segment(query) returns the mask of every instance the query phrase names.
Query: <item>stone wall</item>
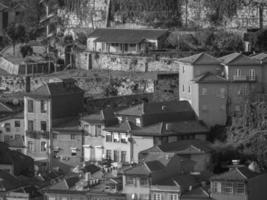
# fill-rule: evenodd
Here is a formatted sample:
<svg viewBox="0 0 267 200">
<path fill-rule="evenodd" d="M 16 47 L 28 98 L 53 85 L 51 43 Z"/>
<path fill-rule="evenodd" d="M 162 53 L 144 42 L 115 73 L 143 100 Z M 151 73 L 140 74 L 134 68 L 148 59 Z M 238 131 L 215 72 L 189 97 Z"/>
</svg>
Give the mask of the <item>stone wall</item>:
<svg viewBox="0 0 267 200">
<path fill-rule="evenodd" d="M 76 66 L 77 68 L 89 70 L 90 69 L 95 69 L 102 70 L 100 69 L 111 70 L 127 71 L 140 72 L 155 72 L 159 71 L 168 72 L 172 71 L 174 72 L 178 72 L 179 66 L 175 63 L 175 59 L 171 59 L 166 57 L 153 56 L 149 57 L 145 56 L 123 55 L 116 55 L 97 53 L 84 52 L 80 52 L 76 54 Z M 91 60 L 91 64 L 89 64 L 89 60 Z"/>
</svg>

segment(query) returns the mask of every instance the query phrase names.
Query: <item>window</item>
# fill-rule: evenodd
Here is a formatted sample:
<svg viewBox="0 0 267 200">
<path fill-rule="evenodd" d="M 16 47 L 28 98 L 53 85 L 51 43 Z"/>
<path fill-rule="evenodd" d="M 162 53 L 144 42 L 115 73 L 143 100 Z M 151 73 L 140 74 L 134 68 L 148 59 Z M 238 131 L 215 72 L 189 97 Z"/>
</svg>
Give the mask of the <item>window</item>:
<svg viewBox="0 0 267 200">
<path fill-rule="evenodd" d="M 257 76 L 256 75 L 255 69 L 250 69 L 249 73 L 250 79 L 252 79 Z"/>
<path fill-rule="evenodd" d="M 125 133 L 121 133 L 121 143 L 127 144 L 127 135 Z"/>
<path fill-rule="evenodd" d="M 167 199 L 172 200 L 178 200 L 178 194 L 176 194 L 172 193 L 174 194 L 169 194 L 169 198 Z"/>
<path fill-rule="evenodd" d="M 221 98 L 225 98 L 226 92 L 225 88 L 220 88 L 220 96 Z"/>
<path fill-rule="evenodd" d="M 96 125 L 95 128 L 95 136 L 101 136 L 101 125 Z"/>
<path fill-rule="evenodd" d="M 126 162 L 126 153 L 128 152 L 124 151 L 121 151 L 121 162 Z"/>
<path fill-rule="evenodd" d="M 183 65 L 182 68 L 182 73 L 185 73 L 185 69 Z"/>
<path fill-rule="evenodd" d="M 140 185 L 143 186 L 148 186 L 149 184 L 148 178 L 140 178 Z"/>
<path fill-rule="evenodd" d="M 106 142 L 112 142 L 112 134 L 111 133 L 107 133 L 106 136 Z"/>
<path fill-rule="evenodd" d="M 222 183 L 218 182 L 214 181 L 216 182 L 212 182 L 212 192 L 215 193 L 221 193 L 221 184 Z"/>
<path fill-rule="evenodd" d="M 182 85 L 182 86 L 182 90 L 184 93 L 185 89 L 184 85 Z"/>
<path fill-rule="evenodd" d="M 33 131 L 34 129 L 34 124 L 33 120 L 28 120 L 28 129 L 29 131 Z"/>
<path fill-rule="evenodd" d="M 28 100 L 28 112 L 32 113 L 34 109 L 33 106 L 33 100 Z"/>
<path fill-rule="evenodd" d="M 41 152 L 45 152 L 47 149 L 47 143 L 45 141 L 41 141 Z"/>
<path fill-rule="evenodd" d="M 236 193 L 240 194 L 244 194 L 245 192 L 245 185 L 242 183 L 237 183 L 236 186 Z"/>
<path fill-rule="evenodd" d="M 135 178 L 130 176 L 126 176 L 126 185 L 134 185 L 135 181 Z"/>
<path fill-rule="evenodd" d="M 111 150 L 106 150 L 106 159 L 112 160 L 111 159 L 111 152 L 112 154 Z"/>
<path fill-rule="evenodd" d="M 71 140 L 75 140 L 75 135 L 73 134 L 70 135 Z"/>
<path fill-rule="evenodd" d="M 136 118 L 136 126 L 140 127 L 141 125 L 141 119 L 140 118 Z"/>
<path fill-rule="evenodd" d="M 15 127 L 18 128 L 20 127 L 20 121 L 15 121 L 14 124 Z"/>
<path fill-rule="evenodd" d="M 222 192 L 225 193 L 233 193 L 233 183 L 225 182 L 223 183 L 222 184 Z"/>
<path fill-rule="evenodd" d="M 9 123 L 5 123 L 4 128 L 5 126 L 5 131 L 8 132 L 12 131 L 11 130 L 11 124 Z"/>
<path fill-rule="evenodd" d="M 161 199 L 161 194 L 159 193 L 153 193 L 152 200 L 161 200 L 162 198 Z"/>
<path fill-rule="evenodd" d="M 28 150 L 29 152 L 33 152 L 34 150 L 33 142 L 32 141 L 28 141 Z"/>
<path fill-rule="evenodd" d="M 189 84 L 188 89 L 188 93 L 191 93 L 191 86 Z"/>
<path fill-rule="evenodd" d="M 71 149 L 71 156 L 76 156 L 77 154 L 77 148 L 73 147 Z"/>
<path fill-rule="evenodd" d="M 114 151 L 114 162 L 118 162 L 119 160 L 119 151 L 115 150 Z"/>
<path fill-rule="evenodd" d="M 47 111 L 47 103 L 43 100 L 42 99 L 40 103 L 41 107 L 41 113 L 46 113 Z"/>
<path fill-rule="evenodd" d="M 240 69 L 236 69 L 236 75 L 237 77 L 241 77 L 241 70 Z"/>
<path fill-rule="evenodd" d="M 41 130 L 43 131 L 47 131 L 47 125 L 46 121 L 42 121 L 40 122 L 41 124 Z"/>
<path fill-rule="evenodd" d="M 207 95 L 208 90 L 206 89 L 208 88 L 202 88 L 201 95 L 204 95 L 202 96 Z"/>
<path fill-rule="evenodd" d="M 120 140 L 119 133 L 113 133 L 113 141 L 116 142 L 120 142 Z"/>
<path fill-rule="evenodd" d="M 15 137 L 15 139 L 20 139 L 21 137 L 21 135 L 16 134 Z"/>
</svg>

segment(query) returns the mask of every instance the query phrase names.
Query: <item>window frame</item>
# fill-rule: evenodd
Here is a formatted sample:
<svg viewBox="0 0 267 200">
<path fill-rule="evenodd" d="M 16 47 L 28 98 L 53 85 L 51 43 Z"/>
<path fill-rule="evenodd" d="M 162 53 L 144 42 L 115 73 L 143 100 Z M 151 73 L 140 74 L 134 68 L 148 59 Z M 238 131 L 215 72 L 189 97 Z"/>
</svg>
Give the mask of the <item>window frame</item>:
<svg viewBox="0 0 267 200">
<path fill-rule="evenodd" d="M 27 109 L 28 113 L 34 113 L 34 101 L 32 99 L 28 99 L 27 102 Z"/>
</svg>

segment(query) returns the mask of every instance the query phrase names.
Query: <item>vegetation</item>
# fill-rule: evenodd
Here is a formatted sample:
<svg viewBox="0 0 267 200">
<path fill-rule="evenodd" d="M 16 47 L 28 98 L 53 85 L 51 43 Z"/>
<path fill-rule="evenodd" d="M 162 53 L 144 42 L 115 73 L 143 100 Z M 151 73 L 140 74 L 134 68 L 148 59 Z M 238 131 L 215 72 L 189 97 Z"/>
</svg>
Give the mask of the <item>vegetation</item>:
<svg viewBox="0 0 267 200">
<path fill-rule="evenodd" d="M 24 26 L 20 24 L 10 24 L 7 29 L 7 35 L 13 46 L 13 53 L 15 56 L 15 47 L 17 43 L 21 42 L 25 42 L 26 36 L 26 31 Z"/>
<path fill-rule="evenodd" d="M 23 58 L 27 56 L 29 56 L 33 54 L 33 48 L 29 45 L 24 45 L 20 47 L 20 52 Z"/>
</svg>

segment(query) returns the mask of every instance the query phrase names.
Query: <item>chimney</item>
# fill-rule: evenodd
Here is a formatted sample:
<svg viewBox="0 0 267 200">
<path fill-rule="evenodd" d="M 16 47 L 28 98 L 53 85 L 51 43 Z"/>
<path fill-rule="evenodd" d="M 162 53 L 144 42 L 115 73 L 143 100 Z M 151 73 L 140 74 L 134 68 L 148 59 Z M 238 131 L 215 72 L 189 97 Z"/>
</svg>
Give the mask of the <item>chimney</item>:
<svg viewBox="0 0 267 200">
<path fill-rule="evenodd" d="M 31 80 L 30 76 L 26 76 L 26 80 L 25 78 L 26 82 L 25 87 L 25 92 L 28 93 L 31 91 Z"/>
</svg>

